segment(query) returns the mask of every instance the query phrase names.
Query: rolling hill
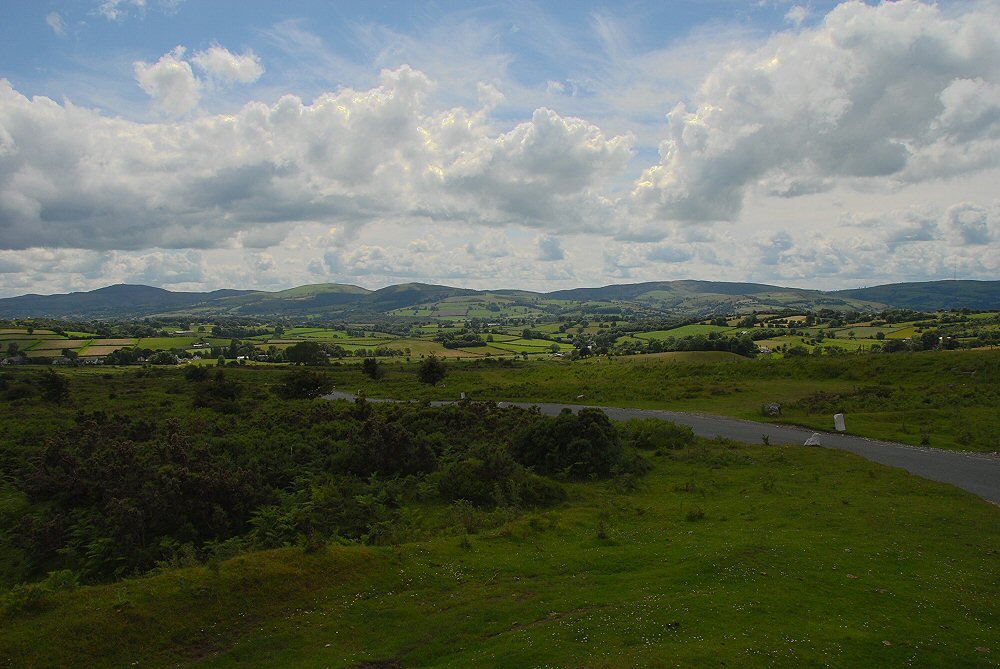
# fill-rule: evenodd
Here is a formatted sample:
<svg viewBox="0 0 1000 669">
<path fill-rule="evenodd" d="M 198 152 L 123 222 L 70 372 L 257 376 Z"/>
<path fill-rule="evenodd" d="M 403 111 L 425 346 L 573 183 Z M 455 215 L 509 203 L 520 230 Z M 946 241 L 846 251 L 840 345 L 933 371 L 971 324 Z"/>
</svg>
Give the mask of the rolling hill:
<svg viewBox="0 0 1000 669">
<path fill-rule="evenodd" d="M 29 295 L 0 299 L 0 318 L 47 317 L 88 319 L 186 315 L 203 318 L 215 316 L 263 316 L 339 318 L 380 315 L 402 308 L 434 304 L 450 298 L 505 299 L 542 307 L 575 308 L 584 313 L 609 313 L 609 307 L 628 307 L 637 312 L 675 316 L 701 316 L 714 313 L 763 312 L 777 310 L 815 310 L 826 308 L 837 310 L 878 311 L 891 307 L 931 311 L 944 308 L 1000 309 L 1000 281 L 949 281 L 892 284 L 860 289 L 827 292 L 759 284 L 684 280 L 614 285 L 539 293 L 520 290 L 483 291 L 419 283 L 400 284 L 375 290 L 344 284 L 313 284 L 275 292 L 244 290 L 218 290 L 204 293 L 171 291 L 149 286 L 120 284 L 91 291 L 54 295 Z"/>
</svg>

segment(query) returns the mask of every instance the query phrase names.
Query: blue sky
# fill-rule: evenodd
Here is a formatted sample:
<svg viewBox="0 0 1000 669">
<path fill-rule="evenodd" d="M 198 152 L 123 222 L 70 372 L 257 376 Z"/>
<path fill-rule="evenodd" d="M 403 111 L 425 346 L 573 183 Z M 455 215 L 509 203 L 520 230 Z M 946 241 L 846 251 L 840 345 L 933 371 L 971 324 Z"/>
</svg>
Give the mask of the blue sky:
<svg viewBox="0 0 1000 669">
<path fill-rule="evenodd" d="M 225 287 L 273 289 L 327 281 L 375 287 L 408 281 L 545 290 L 636 281 L 698 278 L 829 288 L 952 277 L 996 279 L 1000 268 L 1000 199 L 1000 2 L 832 2 L 750 1 L 421 3 L 233 2 L 198 0 L 16 1 L 0 7 L 0 296 L 85 290 L 123 281 L 189 291 Z"/>
</svg>

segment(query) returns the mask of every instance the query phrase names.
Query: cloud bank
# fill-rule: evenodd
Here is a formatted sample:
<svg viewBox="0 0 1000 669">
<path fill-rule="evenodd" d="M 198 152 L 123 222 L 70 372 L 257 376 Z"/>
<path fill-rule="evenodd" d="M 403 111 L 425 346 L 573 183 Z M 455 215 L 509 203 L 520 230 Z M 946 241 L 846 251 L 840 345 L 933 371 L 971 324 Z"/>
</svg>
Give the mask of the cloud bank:
<svg viewBox="0 0 1000 669">
<path fill-rule="evenodd" d="M 135 60 L 132 73 L 158 116 L 144 122 L 22 92 L 0 79 L 0 291 L 12 293 L 51 272 L 63 274 L 74 288 L 118 280 L 139 280 L 183 287 L 206 285 L 287 285 L 322 279 L 391 283 L 401 278 L 545 284 L 554 282 L 698 277 L 808 284 L 832 276 L 840 285 L 949 276 L 958 268 L 967 276 L 994 278 L 998 268 L 998 202 L 993 189 L 1000 172 L 1000 12 L 992 3 L 968 4 L 951 11 L 913 0 L 880 4 L 845 2 L 820 19 L 803 6 L 789 8 L 784 31 L 749 42 L 719 58 L 696 87 L 665 107 L 642 107 L 663 97 L 649 86 L 684 80 L 663 53 L 622 55 L 624 75 L 608 66 L 608 81 L 543 78 L 537 85 L 537 104 L 515 114 L 507 94 L 526 100 L 530 86 L 507 90 L 509 57 L 496 49 L 470 73 L 452 66 L 437 80 L 409 64 L 383 68 L 373 84 L 335 86 L 309 100 L 286 94 L 233 106 L 224 114 L 205 112 L 221 90 L 259 90 L 275 73 L 253 49 L 237 53 L 217 43 L 193 52 L 181 45 L 155 60 Z M 658 133 L 658 147 L 612 121 L 564 111 L 563 100 L 587 110 L 587 95 L 595 98 L 591 108 L 648 115 L 643 133 Z M 141 0 L 106 0 L 98 11 L 116 23 L 147 8 Z M 608 53 L 626 52 L 619 26 L 606 17 L 594 17 Z M 391 35 L 403 53 L 421 54 L 421 45 L 409 36 Z M 427 62 L 448 61 L 447 45 L 436 32 L 439 45 Z M 47 24 L 60 37 L 67 27 L 54 11 Z M 378 42 L 385 32 L 374 29 L 358 37 Z M 491 31 L 471 25 L 469 34 L 485 39 Z M 287 21 L 271 32 L 289 37 Z"/>
</svg>

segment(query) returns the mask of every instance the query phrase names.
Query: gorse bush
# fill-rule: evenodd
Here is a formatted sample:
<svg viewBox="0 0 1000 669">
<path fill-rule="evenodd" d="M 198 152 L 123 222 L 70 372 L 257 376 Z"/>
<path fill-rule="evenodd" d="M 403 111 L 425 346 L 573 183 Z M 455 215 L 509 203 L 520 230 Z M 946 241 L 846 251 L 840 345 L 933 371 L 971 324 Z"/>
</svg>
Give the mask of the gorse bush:
<svg viewBox="0 0 1000 669">
<path fill-rule="evenodd" d="M 518 461 L 540 473 L 548 475 L 560 474 L 573 478 L 609 475 L 614 467 L 623 463 L 625 454 L 617 431 L 606 415 L 600 410 L 587 408 L 574 415 L 568 408 L 556 417 L 541 417 L 533 424 L 521 430 L 513 439 L 512 452 Z"/>
<path fill-rule="evenodd" d="M 440 407 L 305 400 L 263 401 L 261 397 L 299 395 L 289 387 L 316 389 L 326 384 L 324 374 L 302 369 L 274 379 L 271 393 L 237 373 L 218 369 L 207 375 L 150 371 L 114 380 L 126 396 L 169 398 L 165 401 L 142 400 L 143 413 L 118 411 L 118 400 L 109 401 L 105 410 L 82 412 L 4 454 L 5 464 L 15 473 L 6 484 L 13 501 L 0 517 L 0 542 L 12 559 L 6 583 L 37 581 L 53 571 L 62 583 L 107 581 L 160 568 L 230 557 L 243 551 L 294 545 L 317 547 L 330 540 L 390 544 L 422 530 L 409 530 L 405 507 L 416 499 L 433 504 L 464 503 L 485 513 L 511 512 L 558 503 L 566 497 L 562 485 L 546 476 L 590 477 L 644 472 L 644 461 L 623 444 L 616 428 L 601 411 L 589 410 L 549 418 L 534 410 L 469 403 Z M 50 406 L 36 394 L 26 401 Z"/>
<path fill-rule="evenodd" d="M 694 443 L 695 439 L 693 431 L 690 427 L 656 419 L 634 419 L 620 424 L 619 429 L 623 442 L 641 450 L 654 450 L 677 449 L 689 447 Z"/>
</svg>

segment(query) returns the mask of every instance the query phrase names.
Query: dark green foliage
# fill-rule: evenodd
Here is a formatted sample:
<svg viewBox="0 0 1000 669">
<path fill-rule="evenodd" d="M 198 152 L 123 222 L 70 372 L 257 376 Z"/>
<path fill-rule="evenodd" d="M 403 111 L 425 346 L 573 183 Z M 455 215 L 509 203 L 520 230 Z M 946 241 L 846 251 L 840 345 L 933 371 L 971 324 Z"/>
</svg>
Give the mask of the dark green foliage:
<svg viewBox="0 0 1000 669">
<path fill-rule="evenodd" d="M 339 537 L 354 540 L 364 540 L 375 525 L 392 522 L 398 515 L 399 499 L 393 487 L 374 480 L 362 480 L 352 476 L 319 476 L 312 484 L 300 488 L 285 496 L 280 504 L 263 506 L 256 510 L 250 522 L 251 529 L 243 543 L 247 548 L 260 549 L 294 545 L 322 538 Z"/>
<path fill-rule="evenodd" d="M 62 403 L 69 399 L 69 381 L 65 376 L 58 374 L 53 369 L 48 369 L 41 376 L 39 380 L 39 384 L 42 396 L 46 401 L 54 403 Z"/>
<path fill-rule="evenodd" d="M 212 381 L 198 384 L 195 393 L 194 406 L 211 408 L 222 413 L 236 413 L 241 409 L 237 401 L 243 391 L 242 387 L 234 381 L 226 379 L 225 372 L 218 368 Z"/>
<path fill-rule="evenodd" d="M 288 347 L 285 351 L 285 359 L 290 362 L 309 365 L 324 365 L 328 363 L 328 358 L 321 344 L 311 341 L 303 341 Z"/>
<path fill-rule="evenodd" d="M 191 364 L 186 367 L 184 371 L 184 377 L 190 381 L 197 382 L 206 381 L 209 376 L 209 371 L 205 366 Z"/>
<path fill-rule="evenodd" d="M 42 403 L 37 390 L 45 374 L 17 370 L 6 392 L 22 385 L 34 391 L 12 408 L 35 421 L 36 429 L 22 430 L 19 421 L 11 446 L 0 451 L 0 466 L 12 474 L 0 488 L 0 553 L 5 559 L 0 585 L 37 581 L 55 570 L 61 583 L 108 581 L 152 569 L 224 559 L 248 550 L 295 545 L 317 550 L 330 542 L 394 543 L 420 532 L 403 508 L 416 499 L 433 506 L 460 502 L 481 513 L 518 514 L 519 510 L 556 503 L 567 496 L 561 485 L 528 469 L 510 450 L 510 436 L 571 421 L 575 427 L 564 432 L 571 448 L 556 450 L 581 454 L 589 465 L 567 468 L 573 476 L 622 469 L 638 472 L 642 467 L 623 456 L 614 428 L 600 412 L 552 419 L 532 410 L 469 402 L 442 407 L 296 400 L 268 402 L 268 386 L 280 394 L 293 387 L 314 388 L 326 375 L 305 369 L 283 374 L 249 369 L 217 369 L 205 380 L 187 370 L 146 368 L 130 373 L 97 374 L 77 369 L 72 382 L 82 384 L 71 400 L 90 409 Z M 14 607 L 40 605 L 45 595 L 26 591 Z M 561 439 L 559 429 L 537 430 L 549 440 Z"/>
<path fill-rule="evenodd" d="M 559 484 L 527 471 L 515 461 L 507 449 L 494 445 L 484 445 L 471 449 L 467 456 L 451 462 L 445 466 L 438 481 L 440 493 L 446 500 L 464 500 L 480 506 L 537 506 L 550 504 L 565 499 L 565 492 Z"/>
<path fill-rule="evenodd" d="M 27 463 L 22 478 L 28 501 L 38 509 L 20 519 L 14 533 L 19 544 L 39 566 L 62 564 L 92 581 L 149 569 L 162 559 L 169 542 L 201 542 L 240 530 L 260 497 L 251 475 L 223 454 L 214 454 L 199 440 L 192 438 L 175 418 L 167 422 L 163 437 L 140 445 L 127 438 L 130 426 L 126 419 L 96 414 L 81 417 L 78 426 L 50 439 L 38 455 Z"/>
<path fill-rule="evenodd" d="M 324 373 L 305 370 L 296 370 L 285 375 L 282 383 L 277 389 L 277 393 L 281 396 L 288 399 L 312 399 L 329 393 L 335 387 L 332 379 Z"/>
<path fill-rule="evenodd" d="M 582 409 L 577 415 L 566 409 L 558 416 L 553 418 L 543 417 L 535 424 L 523 430 L 513 438 L 512 451 L 518 461 L 542 474 L 563 474 L 571 477 L 604 476 L 610 474 L 615 466 L 623 463 L 623 450 L 615 427 L 603 412 L 597 409 Z"/>
<path fill-rule="evenodd" d="M 487 346 L 487 342 L 478 334 L 464 329 L 457 332 L 444 334 L 437 337 L 444 347 L 450 349 L 461 349 Z"/>
<path fill-rule="evenodd" d="M 634 419 L 621 424 L 619 428 L 623 442 L 641 450 L 654 450 L 677 449 L 689 447 L 694 443 L 695 439 L 694 433 L 690 427 L 666 421 L 655 419 Z"/>
<path fill-rule="evenodd" d="M 444 362 L 432 354 L 426 358 L 420 365 L 418 369 L 418 377 L 421 382 L 427 384 L 434 386 L 444 378 L 447 372 Z"/>
<path fill-rule="evenodd" d="M 384 369 L 376 358 L 371 357 L 365 358 L 362 364 L 362 370 L 365 375 L 374 380 L 381 379 L 385 373 Z"/>
<path fill-rule="evenodd" d="M 385 476 L 421 474 L 433 471 L 437 466 L 436 456 L 425 442 L 415 440 L 405 428 L 394 422 L 387 422 L 376 415 L 366 420 L 353 440 L 352 448 L 347 458 L 347 467 L 353 474 L 366 477 L 374 474 Z"/>
<path fill-rule="evenodd" d="M 166 351 L 158 351 L 147 358 L 148 363 L 155 365 L 174 365 L 178 364 L 178 357 L 173 353 Z"/>
</svg>

